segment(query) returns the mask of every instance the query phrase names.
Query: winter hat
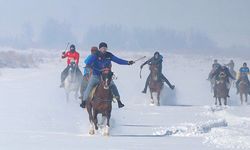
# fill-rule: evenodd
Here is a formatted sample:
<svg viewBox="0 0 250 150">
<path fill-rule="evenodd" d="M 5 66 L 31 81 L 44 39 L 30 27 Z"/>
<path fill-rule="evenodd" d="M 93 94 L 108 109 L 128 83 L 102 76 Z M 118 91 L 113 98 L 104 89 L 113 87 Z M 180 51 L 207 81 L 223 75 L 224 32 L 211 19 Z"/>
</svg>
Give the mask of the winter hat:
<svg viewBox="0 0 250 150">
<path fill-rule="evenodd" d="M 91 53 L 95 53 L 98 49 L 98 48 L 94 46 L 95 47 L 91 47 Z"/>
<path fill-rule="evenodd" d="M 70 51 L 75 51 L 75 45 L 73 44 L 71 45 L 70 46 Z"/>
<path fill-rule="evenodd" d="M 108 48 L 107 44 L 105 42 L 101 42 L 99 45 L 99 49 L 103 47 L 104 47 Z"/>
</svg>

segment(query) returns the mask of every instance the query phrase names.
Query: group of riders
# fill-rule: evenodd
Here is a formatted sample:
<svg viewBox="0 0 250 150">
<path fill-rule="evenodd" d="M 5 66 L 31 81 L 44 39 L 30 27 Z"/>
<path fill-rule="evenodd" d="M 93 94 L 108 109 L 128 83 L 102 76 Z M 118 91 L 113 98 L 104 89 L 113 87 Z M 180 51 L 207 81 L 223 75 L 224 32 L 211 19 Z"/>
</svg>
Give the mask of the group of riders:
<svg viewBox="0 0 250 150">
<path fill-rule="evenodd" d="M 212 81 L 213 79 L 216 83 L 216 81 L 219 81 L 220 77 L 220 73 L 222 72 L 224 73 L 227 84 L 227 97 L 231 97 L 229 95 L 230 84 L 230 80 L 237 80 L 235 84 L 236 86 L 237 92 L 236 94 L 240 93 L 239 92 L 239 85 L 240 83 L 243 79 L 246 80 L 249 90 L 248 88 L 248 93 L 250 96 L 250 83 L 248 77 L 249 74 L 250 76 L 250 72 L 246 62 L 244 62 L 242 67 L 239 69 L 238 76 L 234 70 L 234 67 L 235 65 L 233 60 L 229 60 L 231 61 L 227 64 L 222 65 L 217 61 L 219 60 L 215 59 L 213 64 L 212 65 L 212 69 L 210 73 L 209 74 L 208 80 Z M 214 89 L 214 97 L 216 97 L 216 94 Z M 217 85 L 215 84 L 212 86 L 216 86 Z"/>
<path fill-rule="evenodd" d="M 78 66 L 79 62 L 79 58 L 80 56 L 76 49 L 75 45 L 70 45 L 69 51 L 62 53 L 62 58 L 67 58 L 67 66 L 61 74 L 61 83 L 60 87 L 64 87 L 64 81 L 68 74 L 70 68 L 72 64 L 77 68 L 75 70 L 76 76 L 83 78 L 81 85 L 80 93 L 81 93 L 80 99 L 82 99 L 82 104 L 81 102 L 80 107 L 84 108 L 86 107 L 86 103 L 93 88 L 100 83 L 101 74 L 103 69 L 108 68 L 111 70 L 112 66 L 112 61 L 118 64 L 123 65 L 132 65 L 136 62 L 132 60 L 129 61 L 119 58 L 110 52 L 107 51 L 108 45 L 104 42 L 100 42 L 99 47 L 91 47 L 91 53 L 84 61 L 85 65 L 83 75 Z M 223 72 L 225 76 L 227 84 L 227 97 L 231 97 L 229 95 L 230 84 L 230 80 L 236 80 L 236 73 L 234 70 L 234 61 L 232 60 L 227 64 L 222 65 L 218 63 L 217 58 L 212 65 L 212 69 L 209 75 L 208 80 L 213 81 L 214 79 L 214 83 L 220 79 L 220 73 Z M 144 62 L 140 67 L 142 69 L 145 64 L 151 65 L 156 65 L 159 71 L 158 77 L 161 81 L 166 83 L 171 89 L 175 88 L 162 73 L 162 68 L 163 56 L 159 52 L 155 52 L 153 57 Z M 245 61 L 239 71 L 236 83 L 237 93 L 238 95 L 239 91 L 239 85 L 242 80 L 246 79 L 249 90 L 248 94 L 250 94 L 250 83 L 248 77 L 250 73 L 249 69 Z M 113 97 L 117 100 L 119 109 L 125 106 L 121 101 L 119 93 L 117 87 L 113 81 L 111 81 L 110 86 L 112 93 Z M 142 93 L 146 93 L 150 82 L 151 74 L 149 74 L 146 81 L 145 86 Z M 216 97 L 216 93 L 214 91 L 214 97 Z M 216 84 L 212 85 L 216 87 Z"/>
<path fill-rule="evenodd" d="M 70 45 L 70 47 L 69 51 L 65 52 L 62 53 L 62 58 L 67 58 L 67 66 L 63 71 L 61 74 L 61 83 L 60 87 L 64 87 L 64 81 L 66 78 L 68 74 L 70 68 L 72 64 L 76 66 L 76 74 L 77 76 L 81 76 L 83 79 L 81 85 L 80 93 L 81 93 L 80 99 L 83 100 L 79 107 L 85 108 L 86 106 L 86 101 L 87 101 L 92 90 L 95 86 L 99 84 L 101 77 L 102 70 L 109 68 L 111 71 L 112 65 L 112 61 L 118 64 L 123 65 L 132 65 L 136 62 L 132 60 L 126 60 L 119 58 L 110 52 L 107 51 L 108 47 L 108 45 L 104 42 L 99 43 L 99 48 L 95 47 L 91 47 L 91 53 L 84 61 L 85 66 L 84 69 L 84 73 L 81 72 L 78 66 L 79 62 L 79 58 L 80 56 L 76 49 L 75 45 Z M 175 88 L 162 73 L 162 67 L 163 57 L 159 52 L 155 52 L 153 57 L 148 60 L 141 65 L 140 68 L 142 69 L 144 65 L 148 64 L 149 65 L 156 65 L 159 71 L 159 79 L 164 82 L 166 82 L 171 89 Z M 124 107 L 124 105 L 121 101 L 119 93 L 117 87 L 113 81 L 111 81 L 110 86 L 113 97 L 114 98 L 116 99 L 118 103 L 118 107 L 120 108 Z M 142 93 L 146 93 L 150 80 L 150 75 L 149 75 L 146 81 L 146 83 Z"/>
</svg>

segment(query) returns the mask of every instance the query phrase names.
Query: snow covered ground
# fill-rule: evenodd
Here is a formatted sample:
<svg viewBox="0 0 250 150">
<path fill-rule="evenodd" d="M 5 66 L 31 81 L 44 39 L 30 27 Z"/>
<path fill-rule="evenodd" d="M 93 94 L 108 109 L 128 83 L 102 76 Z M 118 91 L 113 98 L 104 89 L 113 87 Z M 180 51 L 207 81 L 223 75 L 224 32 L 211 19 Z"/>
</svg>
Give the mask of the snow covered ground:
<svg viewBox="0 0 250 150">
<path fill-rule="evenodd" d="M 58 59 L 50 60 L 36 68 L 16 69 L 11 69 L 5 68 L 1 69 L 0 84 L 1 97 L 0 102 L 0 149 L 8 150 L 25 149 L 44 149 L 48 150 L 61 149 L 75 149 L 136 150 L 140 149 L 149 150 L 157 149 L 161 150 L 170 149 L 190 150 L 199 149 L 209 150 L 220 149 L 250 149 L 250 109 L 249 105 L 239 106 L 240 101 L 233 88 L 230 93 L 229 106 L 220 108 L 213 106 L 214 102 L 209 83 L 206 79 L 211 67 L 214 57 L 206 56 L 183 55 L 163 53 L 164 58 L 163 72 L 166 76 L 177 88 L 173 91 L 165 86 L 161 99 L 162 106 L 158 107 L 149 105 L 150 101 L 149 93 L 145 95 L 141 93 L 147 76 L 149 72 L 148 68 L 145 66 L 142 71 L 142 79 L 139 78 L 139 68 L 141 63 L 147 59 L 140 61 L 131 66 L 120 66 L 113 63 L 113 70 L 118 77 L 115 82 L 118 87 L 122 100 L 125 105 L 123 109 L 118 109 L 116 103 L 113 104 L 111 123 L 111 137 L 104 137 L 99 134 L 92 136 L 88 135 L 89 125 L 87 112 L 79 107 L 79 101 L 73 99 L 68 103 L 66 102 L 64 90 L 59 88 L 60 78 L 60 74 L 65 66 L 65 62 Z M 148 59 L 152 54 L 144 52 L 114 52 L 118 56 L 128 59 L 136 59 L 146 55 Z M 250 62 L 250 60 L 236 59 L 235 60 L 237 70 L 244 61 Z M 227 63 L 232 58 L 216 58 L 222 63 Z"/>
</svg>

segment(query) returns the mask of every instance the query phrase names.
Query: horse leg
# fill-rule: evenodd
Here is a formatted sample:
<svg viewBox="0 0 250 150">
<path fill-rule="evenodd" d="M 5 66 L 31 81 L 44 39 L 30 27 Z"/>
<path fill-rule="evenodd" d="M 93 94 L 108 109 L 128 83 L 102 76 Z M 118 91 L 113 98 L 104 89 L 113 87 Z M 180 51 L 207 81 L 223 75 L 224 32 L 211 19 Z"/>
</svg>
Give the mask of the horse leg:
<svg viewBox="0 0 250 150">
<path fill-rule="evenodd" d="M 216 96 L 215 98 L 215 105 L 217 105 L 217 100 L 218 100 Z"/>
<path fill-rule="evenodd" d="M 93 110 L 93 115 L 94 119 L 92 120 L 94 120 L 95 130 L 98 130 L 97 122 L 98 124 L 97 115 L 97 111 L 95 110 Z"/>
<path fill-rule="evenodd" d="M 241 105 L 243 104 L 243 95 L 240 91 L 240 95 Z"/>
<path fill-rule="evenodd" d="M 110 120 L 111 114 L 111 112 L 108 112 L 107 115 L 106 120 L 107 118 L 106 123 L 107 121 L 106 127 L 104 133 L 105 136 L 109 136 Z"/>
<path fill-rule="evenodd" d="M 152 91 L 150 91 L 151 99 L 151 104 L 154 104 L 153 96 Z"/>
<path fill-rule="evenodd" d="M 220 107 L 222 105 L 221 102 L 221 98 L 218 98 L 219 102 Z"/>
<path fill-rule="evenodd" d="M 225 97 L 224 100 L 224 104 L 226 107 L 227 103 L 227 97 Z"/>
<path fill-rule="evenodd" d="M 89 134 L 92 135 L 95 133 L 94 128 L 93 118 L 92 111 L 92 107 L 91 106 L 87 106 L 87 111 L 89 115 L 90 127 Z"/>
<path fill-rule="evenodd" d="M 160 106 L 160 91 L 158 91 L 157 94 L 157 106 Z"/>
<path fill-rule="evenodd" d="M 246 93 L 245 96 L 245 101 L 247 105 L 248 97 L 248 93 Z"/>
</svg>

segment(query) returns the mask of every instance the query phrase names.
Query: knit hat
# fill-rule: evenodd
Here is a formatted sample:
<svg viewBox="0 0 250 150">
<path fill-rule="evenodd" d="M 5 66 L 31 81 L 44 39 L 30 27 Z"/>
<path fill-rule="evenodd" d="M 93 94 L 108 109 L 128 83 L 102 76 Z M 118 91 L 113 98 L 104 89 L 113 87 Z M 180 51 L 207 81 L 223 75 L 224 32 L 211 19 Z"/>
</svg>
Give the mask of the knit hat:
<svg viewBox="0 0 250 150">
<path fill-rule="evenodd" d="M 99 49 L 103 47 L 104 47 L 108 48 L 107 44 L 105 42 L 101 42 L 99 45 Z"/>
</svg>

